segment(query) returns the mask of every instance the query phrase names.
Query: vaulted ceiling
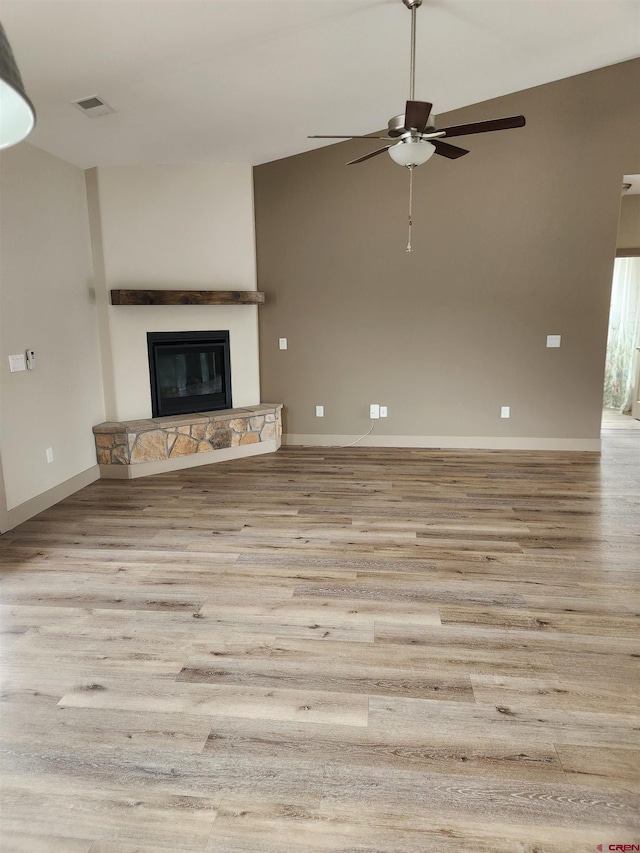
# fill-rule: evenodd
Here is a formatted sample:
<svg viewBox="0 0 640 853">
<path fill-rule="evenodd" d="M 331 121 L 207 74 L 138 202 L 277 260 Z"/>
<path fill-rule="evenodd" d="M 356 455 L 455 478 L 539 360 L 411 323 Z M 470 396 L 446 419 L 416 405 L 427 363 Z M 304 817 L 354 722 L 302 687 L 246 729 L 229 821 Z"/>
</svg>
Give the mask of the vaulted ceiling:
<svg viewBox="0 0 640 853">
<path fill-rule="evenodd" d="M 38 123 L 30 142 L 81 167 L 124 164 L 231 162 L 261 163 L 309 150 L 324 143 L 305 138 L 312 133 L 369 133 L 385 126 L 389 117 L 402 112 L 408 95 L 410 14 L 400 0 L 2 0 L 1 15 L 29 94 L 37 109 Z M 636 0 L 426 0 L 418 11 L 417 98 L 432 101 L 438 113 L 640 56 L 640 2 Z M 70 102 L 93 95 L 98 95 L 118 112 L 90 120 Z"/>
</svg>

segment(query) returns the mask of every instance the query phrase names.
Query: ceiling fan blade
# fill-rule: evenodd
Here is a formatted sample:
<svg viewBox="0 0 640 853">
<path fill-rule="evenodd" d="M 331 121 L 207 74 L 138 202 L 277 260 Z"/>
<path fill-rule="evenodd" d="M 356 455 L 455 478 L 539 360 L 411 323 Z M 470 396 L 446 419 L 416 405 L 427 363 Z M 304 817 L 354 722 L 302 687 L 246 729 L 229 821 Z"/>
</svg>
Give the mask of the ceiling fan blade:
<svg viewBox="0 0 640 853">
<path fill-rule="evenodd" d="M 520 115 L 491 120 L 459 125 L 440 129 L 444 133 L 447 138 L 472 134 L 488 132 L 521 127 L 525 125 L 526 121 L 524 116 Z"/>
<path fill-rule="evenodd" d="M 438 139 L 433 139 L 429 142 L 435 147 L 435 153 L 450 159 L 456 159 L 470 152 L 466 149 L 465 149 L 445 143 Z"/>
<path fill-rule="evenodd" d="M 388 150 L 391 146 L 390 145 L 382 148 L 378 149 L 363 156 L 348 162 L 346 165 L 351 165 L 362 162 L 378 155 Z"/>
<path fill-rule="evenodd" d="M 421 132 L 425 130 L 427 125 L 428 119 L 432 109 L 432 104 L 427 102 L 415 101 L 407 101 L 405 111 L 405 128 L 409 129 L 413 128 Z"/>
<path fill-rule="evenodd" d="M 359 138 L 366 139 L 381 139 L 386 140 L 392 138 L 388 136 L 353 135 L 311 135 L 306 138 L 314 139 L 318 138 L 323 139 L 354 139 Z"/>
</svg>

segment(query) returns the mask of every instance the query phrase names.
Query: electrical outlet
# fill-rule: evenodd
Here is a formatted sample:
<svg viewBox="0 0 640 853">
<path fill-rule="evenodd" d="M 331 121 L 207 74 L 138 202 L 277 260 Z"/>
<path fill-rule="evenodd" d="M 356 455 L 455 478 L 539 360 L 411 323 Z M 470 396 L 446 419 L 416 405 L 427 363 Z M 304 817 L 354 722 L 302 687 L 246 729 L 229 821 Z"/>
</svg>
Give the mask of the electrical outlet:
<svg viewBox="0 0 640 853">
<path fill-rule="evenodd" d="M 501 418 L 506 419 L 510 418 L 510 407 L 508 406 L 502 406 L 501 409 Z"/>
<path fill-rule="evenodd" d="M 380 408 L 379 404 L 370 404 L 370 419 L 380 419 Z"/>
<path fill-rule="evenodd" d="M 279 338 L 279 349 L 282 350 L 286 350 L 288 346 L 287 338 L 281 337 L 283 338 Z"/>
<path fill-rule="evenodd" d="M 49 448 L 46 448 L 46 457 L 47 463 L 52 463 L 53 461 L 53 450 L 51 447 L 47 447 Z"/>
<path fill-rule="evenodd" d="M 318 405 L 315 407 L 316 417 L 323 417 L 324 415 L 324 406 L 322 405 Z"/>
<path fill-rule="evenodd" d="M 388 415 L 388 410 L 387 406 L 382 406 L 381 404 L 380 409 L 380 417 L 385 419 Z"/>
<path fill-rule="evenodd" d="M 557 348 L 561 346 L 561 335 L 547 335 L 546 344 L 547 348 Z"/>
</svg>

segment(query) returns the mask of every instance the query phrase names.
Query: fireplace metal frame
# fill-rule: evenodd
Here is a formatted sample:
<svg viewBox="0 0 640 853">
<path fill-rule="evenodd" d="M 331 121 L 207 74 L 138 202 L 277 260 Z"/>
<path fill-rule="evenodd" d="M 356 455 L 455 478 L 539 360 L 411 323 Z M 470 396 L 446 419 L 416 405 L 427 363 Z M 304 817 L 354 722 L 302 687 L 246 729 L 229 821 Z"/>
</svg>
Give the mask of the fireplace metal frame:
<svg viewBox="0 0 640 853">
<path fill-rule="evenodd" d="M 216 411 L 232 408 L 230 341 L 229 331 L 225 330 L 215 331 L 153 332 L 147 332 L 147 341 L 152 409 L 152 417 L 177 416 L 207 411 Z M 157 350 L 164 346 L 182 345 L 184 350 L 200 348 L 204 343 L 216 348 L 222 345 L 225 356 L 223 368 L 223 391 L 218 394 L 185 396 L 176 399 L 182 401 L 183 405 L 172 406 L 163 401 L 159 392 L 159 384 Z M 183 411 L 185 402 L 189 411 Z"/>
</svg>

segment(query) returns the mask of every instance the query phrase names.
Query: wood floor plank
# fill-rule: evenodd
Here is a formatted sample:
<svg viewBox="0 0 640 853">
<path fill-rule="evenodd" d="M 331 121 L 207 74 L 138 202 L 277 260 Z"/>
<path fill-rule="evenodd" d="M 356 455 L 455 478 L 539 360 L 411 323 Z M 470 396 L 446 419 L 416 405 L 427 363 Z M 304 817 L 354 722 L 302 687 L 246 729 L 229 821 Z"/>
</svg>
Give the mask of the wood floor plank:
<svg viewBox="0 0 640 853">
<path fill-rule="evenodd" d="M 403 622 L 407 619 L 419 624 L 432 625 L 440 625 L 439 608 L 433 604 L 398 603 L 393 601 L 381 602 L 355 598 L 336 599 L 323 597 L 306 600 L 298 597 L 285 602 L 272 604 L 267 602 L 262 606 L 243 605 L 227 606 L 210 600 L 203 604 L 200 611 L 203 615 L 213 615 L 242 621 L 247 617 L 260 618 L 274 623 L 281 619 L 304 619 L 313 622 L 324 622 L 328 619 L 336 619 L 345 622 L 373 624 L 373 620 L 387 622 Z"/>
<path fill-rule="evenodd" d="M 308 689 L 264 688 L 257 686 L 180 683 L 165 681 L 143 682 L 139 678 L 134 685 L 108 677 L 100 678 L 100 682 L 83 683 L 73 688 L 60 699 L 59 707 L 92 708 L 161 713 L 193 714 L 214 717 L 220 714 L 281 720 L 320 722 L 327 724 L 339 723 L 354 726 L 366 726 L 368 716 L 368 702 L 366 696 Z"/>
<path fill-rule="evenodd" d="M 337 764 L 327 767 L 323 790 L 323 803 L 341 803 L 349 799 L 356 809 L 361 803 L 364 807 L 399 810 L 422 809 L 427 804 L 432 813 L 451 820 L 461 813 L 471 819 L 510 823 L 558 823 L 584 829 L 600 828 L 617 831 L 621 825 L 634 826 L 640 807 L 640 796 L 623 790 L 597 791 L 591 788 L 568 784 L 523 783 L 496 779 L 471 779 L 465 776 L 439 774 L 433 775 L 398 769 L 391 778 L 385 768 L 366 767 L 366 771 Z"/>
<path fill-rule="evenodd" d="M 528 649 L 512 643 L 505 637 L 502 643 L 494 638 L 483 644 L 474 637 L 448 630 L 443 638 L 441 627 L 426 629 L 422 626 L 410 626 L 406 636 L 401 625 L 397 633 L 395 625 L 389 626 L 376 624 L 376 638 L 380 634 L 386 635 L 374 644 L 341 642 L 328 639 L 322 642 L 312 639 L 295 639 L 278 637 L 271 647 L 271 657 L 307 663 L 314 668 L 335 662 L 339 665 L 346 663 L 359 668 L 380 667 L 403 670 L 409 675 L 437 672 L 459 675 L 478 673 L 530 676 L 534 673 L 555 675 L 556 671 L 549 656 L 542 652 L 533 659 Z M 417 634 L 421 642 L 412 642 Z M 198 644 L 197 651 L 207 651 Z M 399 641 L 408 636 L 406 644 Z M 394 640 L 387 640 L 390 634 Z"/>
<path fill-rule="evenodd" d="M 638 636 L 640 628 L 640 615 L 633 613 L 626 614 L 567 613 L 555 613 L 540 609 L 527 609 L 517 610 L 508 608 L 443 605 L 440 609 L 443 624 L 473 624 L 480 627 L 524 628 L 536 630 L 547 630 L 565 633 L 634 638 Z"/>
<path fill-rule="evenodd" d="M 615 748 L 593 747 L 583 747 L 570 744 L 566 744 L 555 747 L 567 779 L 581 785 L 590 785 L 597 788 L 621 788 L 640 792 L 640 750 Z"/>
<path fill-rule="evenodd" d="M 315 852 L 367 853 L 473 853 L 581 853 L 596 848 L 602 836 L 596 831 L 585 829 L 567 830 L 559 825 L 547 829 L 528 824 L 507 825 L 486 820 L 472 822 L 436 817 L 429 819 L 427 810 L 414 812 L 411 816 L 388 812 L 384 809 L 364 809 L 355 815 L 332 804 L 323 804 L 319 812 L 308 809 L 292 809 L 285 803 L 259 803 L 254 800 L 239 803 L 236 808 L 221 808 L 214 824 L 207 849 L 208 853 L 223 851 L 227 853 L 282 853 L 302 849 Z"/>
<path fill-rule="evenodd" d="M 105 625 L 123 625 L 128 623 L 132 617 L 130 610 L 119 610 L 115 608 L 105 609 L 79 606 L 73 605 L 60 607 L 48 605 L 43 605 L 39 603 L 33 604 L 14 605 L 4 604 L 0 606 L 0 621 L 3 627 L 23 632 L 31 628 L 56 624 L 64 625 L 71 624 L 81 624 L 99 627 Z"/>
<path fill-rule="evenodd" d="M 357 766 L 364 772 L 367 767 L 385 767 L 391 776 L 396 769 L 409 768 L 429 774 L 447 774 L 483 778 L 496 778 L 526 781 L 547 781 L 566 782 L 566 777 L 553 744 L 533 743 L 529 740 L 505 742 L 498 737 L 491 740 L 470 733 L 462 726 L 455 731 L 448 732 L 446 740 L 430 730 L 423 730 L 420 734 L 400 729 L 383 731 L 370 726 L 354 730 L 338 725 L 330 727 L 305 723 L 293 725 L 278 722 L 219 717 L 214 721 L 204 752 L 218 755 L 250 754 L 257 766 L 270 761 L 275 754 L 289 757 L 312 767 L 331 765 Z"/>
<path fill-rule="evenodd" d="M 331 651 L 328 647 L 323 661 L 317 660 L 311 672 L 307 658 L 297 660 L 285 659 L 281 656 L 250 660 L 228 657 L 222 660 L 207 650 L 188 657 L 176 680 L 191 683 L 205 683 L 221 685 L 247 685 L 274 688 L 294 688 L 303 682 L 310 691 L 356 695 L 396 695 L 473 702 L 474 698 L 469 675 L 433 668 L 429 671 L 358 663 L 338 662 L 330 657 Z"/>
<path fill-rule="evenodd" d="M 640 687 L 640 647 L 627 649 L 610 649 L 579 651 L 570 648 L 564 653 L 552 652 L 549 657 L 555 671 L 561 679 L 582 683 L 587 689 L 597 685 L 601 691 L 606 690 L 614 694 L 624 694 L 623 703 L 628 697 L 637 698 Z"/>
<path fill-rule="evenodd" d="M 567 709 L 573 711 L 590 711 L 632 714 L 637 705 L 640 694 L 639 685 L 620 685 L 616 691 L 599 685 L 565 679 L 544 677 L 527 678 L 500 675 L 472 674 L 471 678 L 474 696 L 479 703 L 510 708 L 514 711 L 519 710 Z"/>
<path fill-rule="evenodd" d="M 191 640 L 183 636 L 180 644 L 174 636 L 174 642 L 170 647 L 165 644 L 162 636 L 152 634 L 142 637 L 124 629 L 118 630 L 94 628 L 89 634 L 67 629 L 57 631 L 37 629 L 30 629 L 22 636 L 19 644 L 14 644 L 13 659 L 19 659 L 24 668 L 43 666 L 46 662 L 64 669 L 79 666 L 83 668 L 90 666 L 93 671 L 115 670 L 163 675 L 176 674 L 180 672 L 184 661 L 189 652 Z"/>
<path fill-rule="evenodd" d="M 0 752 L 7 781 L 33 777 L 35 793 L 41 789 L 48 791 L 54 780 L 61 790 L 75 790 L 83 786 L 96 794 L 102 791 L 115 792 L 136 790 L 154 797 L 183 797 L 209 800 L 215 806 L 258 792 L 261 796 L 278 797 L 284 789 L 291 802 L 310 801 L 319 804 L 324 772 L 324 767 L 311 765 L 292 754 L 263 754 L 259 761 L 252 753 L 234 754 L 223 751 L 200 753 L 172 752 L 134 747 L 124 750 L 116 746 L 105 745 L 66 747 L 59 744 L 41 744 L 31 747 L 7 741 L 0 741 Z M 304 785 L 299 784 L 304 776 Z"/>
<path fill-rule="evenodd" d="M 153 846 L 124 843 L 113 841 L 96 841 L 91 847 L 89 853 L 192 853 L 188 848 L 174 846 L 170 847 L 154 845 Z"/>
<path fill-rule="evenodd" d="M 34 808 L 38 808 L 41 822 L 52 836 L 65 836 L 80 840 L 98 836 L 129 842 L 142 837 L 150 842 L 193 850 L 202 850 L 208 840 L 216 815 L 215 806 L 210 798 L 163 795 L 124 786 L 118 789 L 112 789 L 102 786 L 96 791 L 64 777 L 53 776 L 42 777 L 35 785 L 33 779 L 18 775 L 10 775 L 3 786 L 2 795 L 4 829 L 15 832 L 22 828 Z"/>
<path fill-rule="evenodd" d="M 93 841 L 73 838 L 48 835 L 46 831 L 40 834 L 33 832 L 16 832 L 4 829 L 0 838 L 2 853 L 90 853 Z"/>
<path fill-rule="evenodd" d="M 623 677 L 627 666 L 635 668 L 635 662 L 640 654 L 640 638 L 582 633 L 570 633 L 550 630 L 548 626 L 540 626 L 535 623 L 529 628 L 510 628 L 449 623 L 444 624 L 437 629 L 408 622 L 403 625 L 387 624 L 375 624 L 376 643 L 408 645 L 415 647 L 474 648 L 501 653 L 508 668 L 507 656 L 512 650 L 521 652 L 530 659 L 532 672 L 539 670 L 538 661 L 542 661 L 545 667 L 554 671 L 565 669 L 573 677 L 580 662 L 586 662 L 598 671 L 602 668 L 604 658 L 610 653 L 612 663 L 620 662 L 624 665 L 619 675 Z"/>
<path fill-rule="evenodd" d="M 602 833 L 582 827 L 569 829 L 559 824 L 544 826 L 532 824 L 500 821 L 494 822 L 487 818 L 469 821 L 462 816 L 451 818 L 431 814 L 428 809 L 416 809 L 410 818 L 401 812 L 385 808 L 375 810 L 364 807 L 356 816 L 339 804 L 322 804 L 321 814 L 332 821 L 343 820 L 352 832 L 362 835 L 371 834 L 371 849 L 392 850 L 401 853 L 478 853 L 583 853 L 596 848 L 602 837 Z M 634 837 L 633 830 L 622 826 L 618 829 L 623 837 Z M 381 832 L 382 844 L 376 847 L 374 839 L 378 838 Z"/>
<path fill-rule="evenodd" d="M 372 578 L 358 579 L 357 583 L 308 583 L 294 586 L 293 598 L 306 598 L 357 599 L 386 602 L 402 602 L 426 605 L 437 605 L 449 603 L 470 602 L 486 605 L 495 605 L 509 607 L 523 606 L 525 602 L 522 595 L 502 591 L 498 584 L 492 584 L 492 590 L 488 593 L 486 585 L 476 584 L 459 580 L 445 584 L 434 578 L 426 588 L 424 583 L 416 582 L 415 575 L 410 580 L 396 575 L 391 586 L 388 577 L 377 575 L 379 582 Z M 412 616 L 409 610 L 407 616 Z"/>
<path fill-rule="evenodd" d="M 614 747 L 622 745 L 634 748 L 640 747 L 640 729 L 637 725 L 637 716 L 634 708 L 628 709 L 628 713 L 600 713 L 551 709 L 535 709 L 515 710 L 503 705 L 456 703 L 373 696 L 369 704 L 369 727 L 375 731 L 382 732 L 389 728 L 415 734 L 427 727 L 445 740 L 465 730 L 468 737 L 500 738 L 505 743 L 546 743 Z"/>
<path fill-rule="evenodd" d="M 2 738 L 13 743 L 61 745 L 72 743 L 74 748 L 105 745 L 127 749 L 136 748 L 201 753 L 210 733 L 211 721 L 201 716 L 180 714 L 155 714 L 148 712 L 131 712 L 109 709 L 61 708 L 56 703 L 33 705 L 28 708 L 29 729 L 24 726 L 25 703 L 13 700 L 6 700 L 2 706 Z"/>
</svg>

